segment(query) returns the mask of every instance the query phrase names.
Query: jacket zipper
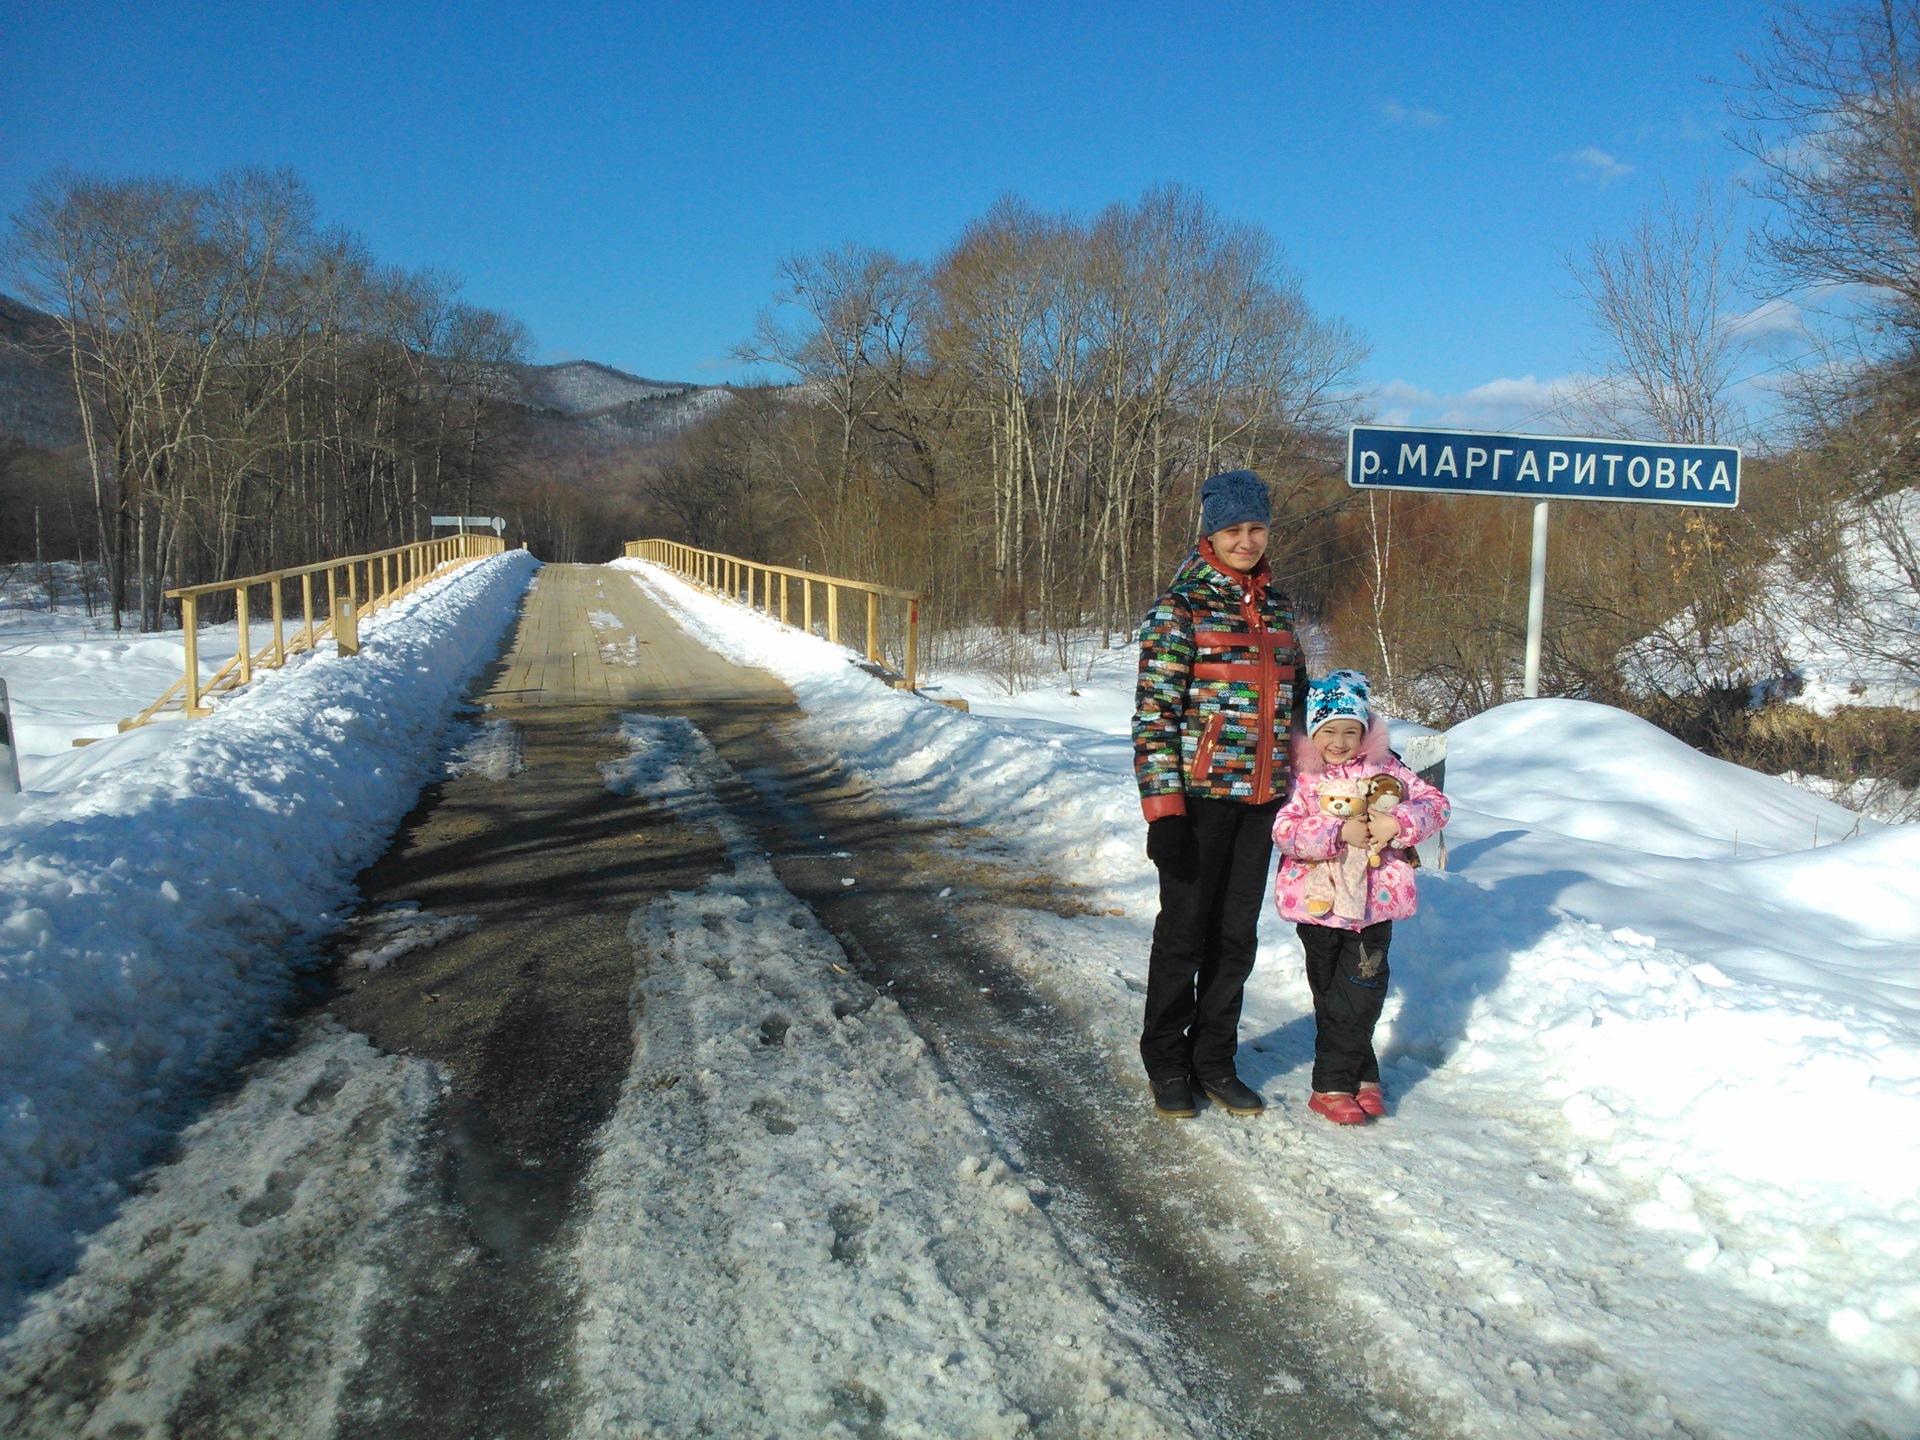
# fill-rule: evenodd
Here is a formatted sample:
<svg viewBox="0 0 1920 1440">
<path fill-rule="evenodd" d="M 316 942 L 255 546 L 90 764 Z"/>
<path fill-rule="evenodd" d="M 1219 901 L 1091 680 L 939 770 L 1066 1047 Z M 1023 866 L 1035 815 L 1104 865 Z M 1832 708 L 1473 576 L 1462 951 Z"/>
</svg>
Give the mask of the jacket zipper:
<svg viewBox="0 0 1920 1440">
<path fill-rule="evenodd" d="M 1259 690 L 1260 720 L 1258 731 L 1260 749 L 1257 757 L 1254 791 L 1255 803 L 1264 803 L 1272 798 L 1272 758 L 1274 746 L 1273 732 L 1277 711 L 1277 683 L 1274 676 L 1273 650 L 1264 617 L 1255 606 L 1252 611 L 1251 619 L 1258 652 L 1260 673 Z"/>
<path fill-rule="evenodd" d="M 1190 778 L 1195 781 L 1203 780 L 1209 774 L 1214 747 L 1225 717 L 1223 712 L 1216 711 L 1207 719 L 1196 747 L 1195 756 Z"/>
</svg>

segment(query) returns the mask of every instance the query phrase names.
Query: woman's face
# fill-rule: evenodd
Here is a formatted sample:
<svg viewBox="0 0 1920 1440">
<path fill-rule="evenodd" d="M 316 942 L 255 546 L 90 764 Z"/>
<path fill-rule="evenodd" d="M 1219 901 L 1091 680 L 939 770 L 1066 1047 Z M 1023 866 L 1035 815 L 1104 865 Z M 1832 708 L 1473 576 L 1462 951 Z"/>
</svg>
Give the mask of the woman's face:
<svg viewBox="0 0 1920 1440">
<path fill-rule="evenodd" d="M 1359 751 L 1365 733 L 1363 725 L 1356 720 L 1338 719 L 1327 722 L 1314 731 L 1312 739 L 1323 761 L 1329 765 L 1337 765 L 1352 759 Z"/>
<path fill-rule="evenodd" d="M 1270 526 L 1256 522 L 1243 522 L 1215 532 L 1208 537 L 1214 552 L 1221 562 L 1239 574 L 1247 574 L 1254 570 L 1265 555 L 1269 540 Z"/>
</svg>

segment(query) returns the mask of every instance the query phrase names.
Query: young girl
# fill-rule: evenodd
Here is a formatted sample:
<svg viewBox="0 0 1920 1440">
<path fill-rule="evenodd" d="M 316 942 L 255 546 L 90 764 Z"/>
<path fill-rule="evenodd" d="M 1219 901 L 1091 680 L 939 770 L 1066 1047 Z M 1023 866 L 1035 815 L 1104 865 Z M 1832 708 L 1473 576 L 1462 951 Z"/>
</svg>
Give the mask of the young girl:
<svg viewBox="0 0 1920 1440">
<path fill-rule="evenodd" d="M 1281 856 L 1274 893 L 1282 918 L 1297 922 L 1316 1019 L 1315 1059 L 1309 1108 L 1338 1124 L 1361 1124 L 1386 1112 L 1372 1036 L 1386 997 L 1392 922 L 1416 912 L 1415 876 L 1407 857 L 1414 846 L 1446 825 L 1450 807 L 1445 795 L 1410 772 L 1389 751 L 1386 723 L 1370 711 L 1367 677 L 1341 669 L 1306 687 L 1304 733 L 1295 732 L 1294 792 L 1276 816 L 1273 834 Z M 1381 774 L 1391 775 L 1403 785 L 1406 797 L 1390 810 L 1376 808 L 1342 818 L 1323 809 L 1321 795 L 1329 781 L 1362 781 Z M 1346 863 L 1350 850 L 1378 857 L 1378 868 L 1355 869 L 1365 894 L 1329 902 L 1325 875 L 1314 885 L 1316 867 Z"/>
</svg>

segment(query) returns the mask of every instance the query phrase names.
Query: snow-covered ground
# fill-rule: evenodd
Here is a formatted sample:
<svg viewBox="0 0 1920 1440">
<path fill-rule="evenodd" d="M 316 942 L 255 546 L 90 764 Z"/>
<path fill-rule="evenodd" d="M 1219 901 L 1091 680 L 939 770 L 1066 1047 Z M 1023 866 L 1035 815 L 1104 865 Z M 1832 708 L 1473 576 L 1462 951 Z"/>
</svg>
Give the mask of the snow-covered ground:
<svg viewBox="0 0 1920 1440">
<path fill-rule="evenodd" d="M 20 566 L 0 587 L 0 677 L 8 687 L 24 787 L 30 789 L 61 782 L 42 778 L 48 767 L 59 767 L 73 756 L 73 740 L 116 735 L 118 720 L 141 712 L 182 677 L 185 651 L 179 631 L 143 635 L 134 627 L 115 633 L 109 612 L 88 615 L 80 598 L 77 567 L 62 561 L 54 569 L 56 598 L 52 602 L 30 566 Z M 237 625 L 202 626 L 199 653 L 203 675 L 213 675 L 237 651 Z"/>
<path fill-rule="evenodd" d="M 128 641 L 85 632 L 33 639 L 31 618 L 9 620 L 17 639 L 0 659 L 28 735 L 25 795 L 0 798 L 0 1314 L 24 1286 L 68 1263 L 76 1231 L 96 1226 L 120 1201 L 123 1181 L 180 1122 L 202 1087 L 255 1045 L 287 994 L 292 973 L 353 903 L 352 877 L 378 855 L 438 761 L 448 718 L 477 668 L 491 658 L 535 567 L 523 550 L 475 563 L 425 586 L 364 624 L 359 657 L 308 652 L 226 698 L 206 721 L 145 726 L 76 751 L 66 744 L 75 725 L 104 724 L 154 699 L 178 673 L 178 647 L 164 637 Z M 152 675 L 137 682 L 124 678 L 151 660 Z M 172 660 L 144 655 L 173 644 Z"/>
<path fill-rule="evenodd" d="M 1453 1403 L 1467 1434 L 1791 1436 L 1920 1435 L 1920 901 L 1920 826 L 1879 826 L 1790 785 L 1705 758 L 1625 713 L 1573 700 L 1503 706 L 1451 731 L 1448 788 L 1455 802 L 1449 873 L 1425 875 L 1422 914 L 1396 929 L 1393 996 L 1380 1038 L 1394 1114 L 1364 1131 L 1335 1130 L 1304 1111 L 1312 1024 L 1296 939 L 1269 914 L 1245 1018 L 1242 1072 L 1279 1103 L 1255 1125 L 1204 1116 L 1192 1140 L 1236 1164 L 1300 1242 L 1300 1253 L 1375 1318 L 1386 1356 L 1408 1381 Z M 1131 677 L 1126 651 L 1098 664 L 1081 697 L 994 699 L 992 685 L 943 677 L 977 706 L 964 715 L 893 692 L 846 664 L 845 653 L 714 599 L 641 562 L 615 562 L 717 650 L 785 677 L 816 733 L 899 807 L 991 828 L 1000 844 L 1092 892 L 1089 918 L 1009 917 L 1000 938 L 1130 1070 L 1154 899 L 1124 731 Z"/>
<path fill-rule="evenodd" d="M 1681 614 L 1665 629 L 1629 648 L 1622 658 L 1626 672 L 1644 686 L 1681 694 L 1699 689 L 1704 678 L 1737 678 L 1823 714 L 1858 705 L 1920 709 L 1920 492 L 1912 489 L 1845 506 L 1837 515 L 1836 570 L 1842 582 L 1838 594 L 1831 575 L 1807 574 L 1785 553 L 1770 565 L 1755 588 L 1752 610 L 1733 623 L 1701 634 L 1693 611 Z"/>
</svg>

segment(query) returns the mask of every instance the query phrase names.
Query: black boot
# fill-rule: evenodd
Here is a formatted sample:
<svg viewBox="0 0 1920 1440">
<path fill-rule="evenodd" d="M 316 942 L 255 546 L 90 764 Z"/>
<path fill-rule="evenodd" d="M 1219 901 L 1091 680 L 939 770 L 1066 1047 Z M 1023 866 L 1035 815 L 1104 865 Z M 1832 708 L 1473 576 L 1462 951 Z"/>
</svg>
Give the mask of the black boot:
<svg viewBox="0 0 1920 1440">
<path fill-rule="evenodd" d="M 1210 1101 L 1233 1114 L 1248 1115 L 1260 1113 L 1265 1107 L 1265 1102 L 1259 1094 L 1246 1085 L 1234 1073 L 1230 1072 L 1223 1076 L 1210 1078 L 1198 1077 L 1198 1083 Z"/>
<path fill-rule="evenodd" d="M 1174 1118 L 1191 1118 L 1197 1113 L 1192 1088 L 1187 1078 L 1183 1076 L 1149 1079 L 1156 1110 L 1163 1115 Z"/>
</svg>

